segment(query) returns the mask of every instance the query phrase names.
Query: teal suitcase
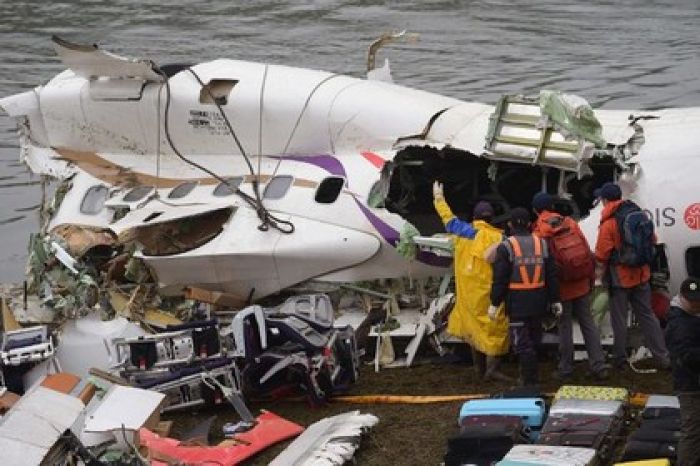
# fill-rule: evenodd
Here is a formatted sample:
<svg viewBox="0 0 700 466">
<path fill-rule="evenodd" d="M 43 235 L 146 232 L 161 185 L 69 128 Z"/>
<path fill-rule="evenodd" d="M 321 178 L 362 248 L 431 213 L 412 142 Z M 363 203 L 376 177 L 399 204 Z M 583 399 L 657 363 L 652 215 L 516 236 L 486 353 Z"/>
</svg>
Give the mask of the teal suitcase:
<svg viewBox="0 0 700 466">
<path fill-rule="evenodd" d="M 460 423 L 464 417 L 471 416 L 497 415 L 512 416 L 517 416 L 521 418 L 526 426 L 530 428 L 531 432 L 537 432 L 543 426 L 545 415 L 545 403 L 543 399 L 539 398 L 512 398 L 508 399 L 483 399 L 466 401 L 461 408 L 459 416 Z"/>
</svg>

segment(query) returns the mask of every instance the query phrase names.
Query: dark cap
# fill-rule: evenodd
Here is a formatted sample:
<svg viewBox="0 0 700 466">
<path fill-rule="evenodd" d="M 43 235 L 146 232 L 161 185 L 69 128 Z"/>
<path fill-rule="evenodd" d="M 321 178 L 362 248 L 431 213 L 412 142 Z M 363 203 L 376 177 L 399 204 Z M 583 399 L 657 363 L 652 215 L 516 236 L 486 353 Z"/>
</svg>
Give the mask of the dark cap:
<svg viewBox="0 0 700 466">
<path fill-rule="evenodd" d="M 474 219 L 486 219 L 494 217 L 494 210 L 490 203 L 486 201 L 479 201 L 475 206 L 473 210 L 473 215 Z"/>
<path fill-rule="evenodd" d="M 530 214 L 527 209 L 520 207 L 516 207 L 510 211 L 510 220 L 513 225 L 525 227 L 531 222 Z"/>
<path fill-rule="evenodd" d="M 690 277 L 682 282 L 680 289 L 680 293 L 682 297 L 689 301 L 700 301 L 700 279 L 692 277 Z"/>
<path fill-rule="evenodd" d="M 610 201 L 618 200 L 622 198 L 622 193 L 620 187 L 616 184 L 611 182 L 607 182 L 599 188 L 594 191 L 594 198 L 601 198 Z"/>
<path fill-rule="evenodd" d="M 548 193 L 544 192 L 539 192 L 533 197 L 531 205 L 533 209 L 538 210 L 536 211 L 551 210 L 554 204 L 554 200 L 552 196 Z"/>
</svg>

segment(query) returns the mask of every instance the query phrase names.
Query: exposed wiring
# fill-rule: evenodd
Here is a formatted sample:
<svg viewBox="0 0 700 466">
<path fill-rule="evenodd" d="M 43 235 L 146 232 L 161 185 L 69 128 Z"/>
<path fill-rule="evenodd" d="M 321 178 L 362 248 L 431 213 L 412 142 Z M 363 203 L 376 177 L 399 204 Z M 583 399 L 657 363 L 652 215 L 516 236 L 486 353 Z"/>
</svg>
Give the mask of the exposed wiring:
<svg viewBox="0 0 700 466">
<path fill-rule="evenodd" d="M 226 123 L 228 129 L 248 167 L 252 177 L 253 190 L 255 198 L 232 186 L 229 181 L 204 166 L 185 157 L 176 147 L 171 137 L 169 125 L 169 113 L 171 101 L 171 91 L 168 76 L 153 62 L 153 69 L 163 77 L 166 91 L 166 97 L 164 113 L 164 128 L 167 141 L 174 153 L 184 162 L 208 174 L 230 188 L 255 210 L 262 223 L 257 227 L 262 231 L 267 231 L 271 227 L 285 234 L 290 234 L 294 232 L 295 228 L 292 222 L 278 218 L 269 211 L 263 204 L 259 189 L 258 178 L 250 161 L 228 118 L 223 109 L 211 91 L 203 82 L 194 70 L 187 68 L 199 83 L 202 89 L 206 90 Z"/>
</svg>

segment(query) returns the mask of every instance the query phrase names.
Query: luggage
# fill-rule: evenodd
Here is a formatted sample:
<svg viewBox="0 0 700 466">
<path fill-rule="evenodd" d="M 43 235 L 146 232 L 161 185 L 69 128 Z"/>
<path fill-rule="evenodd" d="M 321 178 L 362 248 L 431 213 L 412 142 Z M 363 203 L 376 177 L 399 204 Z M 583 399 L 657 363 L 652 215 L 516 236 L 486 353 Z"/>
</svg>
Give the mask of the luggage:
<svg viewBox="0 0 700 466">
<path fill-rule="evenodd" d="M 459 418 L 460 424 L 464 417 L 469 416 L 499 415 L 512 416 L 518 416 L 522 418 L 525 425 L 532 429 L 539 429 L 543 424 L 545 413 L 545 404 L 543 399 L 539 398 L 509 398 L 507 399 L 487 399 L 471 400 L 464 403 L 460 411 Z"/>
<path fill-rule="evenodd" d="M 570 414 L 567 413 L 558 415 L 550 415 L 542 429 L 542 433 L 559 433 L 564 432 L 587 431 L 608 432 L 613 429 L 616 418 L 611 416 L 592 415 L 582 414 Z"/>
<path fill-rule="evenodd" d="M 645 408 L 680 408 L 679 401 L 678 397 L 674 396 L 660 395 L 650 395 L 647 400 L 645 404 Z"/>
<path fill-rule="evenodd" d="M 624 449 L 623 460 L 643 460 L 660 457 L 675 458 L 680 437 L 680 430 L 681 424 L 679 403 L 677 397 L 672 396 L 652 395 L 648 399 L 642 412 L 642 422 L 638 429 L 630 434 Z"/>
<path fill-rule="evenodd" d="M 493 425 L 508 425 L 520 428 L 521 430 L 526 428 L 521 417 L 519 416 L 497 415 L 476 415 L 472 416 L 466 416 L 460 419 L 459 422 L 460 427 L 464 428 L 474 426 L 484 428 Z"/>
<path fill-rule="evenodd" d="M 496 415 L 492 416 L 466 416 L 460 420 L 460 433 L 448 439 L 448 450 L 444 458 L 446 466 L 467 464 L 490 465 L 499 460 L 516 444 L 527 442 L 528 429 L 524 425 L 522 418 L 518 416 L 505 416 Z"/>
<path fill-rule="evenodd" d="M 624 461 L 639 460 L 663 457 L 674 459 L 677 455 L 677 445 L 669 443 L 653 441 L 647 441 L 629 440 L 626 444 L 622 458 Z"/>
<path fill-rule="evenodd" d="M 645 408 L 642 412 L 642 419 L 680 419 L 680 408 L 664 407 L 651 407 Z"/>
<path fill-rule="evenodd" d="M 603 416 L 608 416 L 621 417 L 623 414 L 623 403 L 619 401 L 605 400 L 590 400 L 568 399 L 560 399 L 553 404 L 550 410 L 550 416 L 556 415 L 573 414 L 583 414 Z"/>
<path fill-rule="evenodd" d="M 515 387 L 511 389 L 492 395 L 491 398 L 495 399 L 518 398 L 542 398 L 543 396 L 542 392 L 538 388 L 531 386 L 525 386 L 521 387 Z"/>
<path fill-rule="evenodd" d="M 592 431 L 570 431 L 568 432 L 541 433 L 538 439 L 537 444 L 541 445 L 582 447 L 591 448 L 599 451 L 602 447 L 605 441 L 606 437 L 604 432 Z"/>
<path fill-rule="evenodd" d="M 677 444 L 681 436 L 680 430 L 659 430 L 651 428 L 648 428 L 643 424 L 640 428 L 632 433 L 629 437 L 630 440 L 641 441 L 650 441 L 667 443 L 672 444 Z"/>
<path fill-rule="evenodd" d="M 560 415 L 551 415 L 543 427 L 542 432 L 537 442 L 538 444 L 549 445 L 570 446 L 592 448 L 598 451 L 600 456 L 606 456 L 611 445 L 618 434 L 621 426 L 621 417 L 579 414 L 562 414 Z"/>
<path fill-rule="evenodd" d="M 670 466 L 671 464 L 668 458 L 657 458 L 659 459 L 654 459 L 635 461 L 631 462 L 615 463 L 615 466 Z"/>
<path fill-rule="evenodd" d="M 680 418 L 668 417 L 669 418 L 648 419 L 644 419 L 639 429 L 645 429 L 665 431 L 681 431 L 681 422 Z"/>
<path fill-rule="evenodd" d="M 596 463 L 596 451 L 589 448 L 537 445 L 516 445 L 511 449 L 501 461 L 497 463 L 497 466 L 522 466 L 526 465 L 533 466 L 537 465 L 556 466 L 588 466 Z"/>
<path fill-rule="evenodd" d="M 582 386 L 564 385 L 559 388 L 554 397 L 555 402 L 561 399 L 592 400 L 608 400 L 624 402 L 628 401 L 629 391 L 623 388 L 611 387 L 589 386 Z"/>
</svg>

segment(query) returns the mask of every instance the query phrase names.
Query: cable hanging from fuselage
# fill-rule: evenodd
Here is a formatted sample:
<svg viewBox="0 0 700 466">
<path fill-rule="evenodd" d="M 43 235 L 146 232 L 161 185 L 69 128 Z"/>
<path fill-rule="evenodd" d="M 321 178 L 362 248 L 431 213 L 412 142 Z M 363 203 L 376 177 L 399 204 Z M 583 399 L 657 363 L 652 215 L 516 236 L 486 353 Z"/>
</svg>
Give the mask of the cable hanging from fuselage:
<svg viewBox="0 0 700 466">
<path fill-rule="evenodd" d="M 171 101 L 171 92 L 169 78 L 154 62 L 153 69 L 164 78 L 164 85 L 166 89 L 166 98 L 164 114 L 164 128 L 167 141 L 174 153 L 184 162 L 206 173 L 230 188 L 255 210 L 262 223 L 257 227 L 262 231 L 267 231 L 271 227 L 285 234 L 292 234 L 295 230 L 294 224 L 290 221 L 278 218 L 264 206 L 259 188 L 259 178 L 255 173 L 253 166 L 223 109 L 209 87 L 205 85 L 197 73 L 190 67 L 186 68 L 194 77 L 200 85 L 209 95 L 224 120 L 233 139 L 249 169 L 252 179 L 254 197 L 242 192 L 238 187 L 234 187 L 230 182 L 216 173 L 200 164 L 189 159 L 178 150 L 171 137 L 169 125 L 169 113 Z"/>
</svg>

